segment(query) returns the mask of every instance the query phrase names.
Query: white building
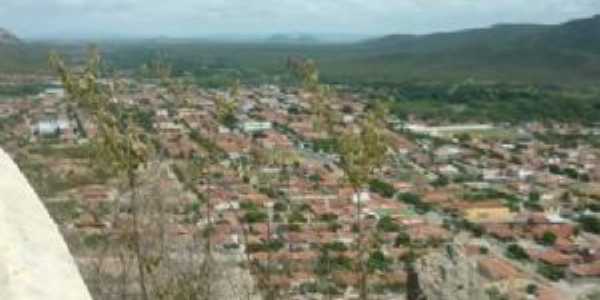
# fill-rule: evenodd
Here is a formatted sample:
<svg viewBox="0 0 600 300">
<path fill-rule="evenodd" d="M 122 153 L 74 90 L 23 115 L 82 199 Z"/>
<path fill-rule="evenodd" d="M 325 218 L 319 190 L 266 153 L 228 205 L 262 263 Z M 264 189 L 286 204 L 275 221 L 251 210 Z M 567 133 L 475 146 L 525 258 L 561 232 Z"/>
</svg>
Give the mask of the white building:
<svg viewBox="0 0 600 300">
<path fill-rule="evenodd" d="M 65 96 L 65 90 L 62 88 L 48 88 L 43 92 L 47 95 L 50 96 L 55 96 L 61 98 Z"/>
<path fill-rule="evenodd" d="M 467 124 L 463 125 L 443 126 L 439 126 L 433 127 L 417 124 L 407 124 L 404 128 L 408 130 L 416 133 L 425 134 L 433 136 L 441 136 L 445 134 L 454 134 L 462 132 L 475 131 L 486 131 L 495 129 L 494 125 L 488 124 Z"/>
<path fill-rule="evenodd" d="M 369 202 L 371 198 L 369 192 L 367 191 L 363 191 L 359 193 L 354 193 L 352 196 L 352 202 L 356 204 L 357 202 L 364 203 Z"/>
<path fill-rule="evenodd" d="M 272 128 L 272 123 L 270 122 L 249 121 L 244 123 L 243 123 L 242 127 L 245 132 L 258 132 L 268 130 Z"/>
<path fill-rule="evenodd" d="M 32 133 L 42 135 L 51 135 L 63 132 L 72 128 L 67 120 L 57 119 L 59 120 L 52 120 L 40 121 L 36 124 L 32 126 Z"/>
</svg>

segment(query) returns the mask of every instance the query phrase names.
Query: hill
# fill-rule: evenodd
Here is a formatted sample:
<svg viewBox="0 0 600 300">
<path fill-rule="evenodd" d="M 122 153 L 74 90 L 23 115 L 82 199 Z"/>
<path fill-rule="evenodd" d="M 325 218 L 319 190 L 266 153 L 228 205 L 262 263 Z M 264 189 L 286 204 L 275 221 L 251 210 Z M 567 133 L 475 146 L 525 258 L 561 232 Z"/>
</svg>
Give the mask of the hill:
<svg viewBox="0 0 600 300">
<path fill-rule="evenodd" d="M 584 51 L 590 52 L 596 54 L 600 54 L 600 15 L 597 15 L 588 19 L 574 20 L 559 26 L 555 26 L 537 35 L 532 37 L 532 46 L 537 47 L 554 47 L 560 49 Z"/>
<path fill-rule="evenodd" d="M 501 24 L 500 24 L 489 28 L 479 29 L 472 29 L 453 32 L 436 33 L 425 35 L 404 35 L 400 34 L 387 36 L 372 40 L 367 41 L 363 44 L 368 47 L 372 47 L 384 52 L 395 52 L 426 53 L 443 51 L 455 49 L 463 47 L 473 47 L 486 45 L 490 47 L 502 47 L 509 43 L 513 43 L 524 37 L 543 32 L 549 27 L 542 25 Z"/>
<path fill-rule="evenodd" d="M 47 45 L 36 43 L 28 43 L 23 41 L 14 34 L 8 30 L 0 28 L 0 72 L 9 73 L 27 73 L 43 71 L 47 69 L 47 60 L 49 49 Z"/>
<path fill-rule="evenodd" d="M 364 42 L 360 45 L 367 53 L 366 57 L 360 58 L 354 63 L 369 65 L 373 68 L 382 71 L 374 78 L 399 80 L 406 79 L 447 79 L 473 77 L 494 80 L 517 80 L 543 82 L 569 82 L 600 80 L 600 15 L 585 19 L 575 20 L 558 25 L 504 24 L 482 29 L 476 29 L 445 33 L 438 33 L 418 36 L 412 35 L 392 35 Z"/>
<path fill-rule="evenodd" d="M 110 61 L 117 66 L 132 68 L 147 62 L 158 53 L 168 53 L 172 64 L 184 71 L 205 75 L 220 69 L 236 69 L 255 78 L 260 74 L 271 76 L 285 72 L 285 63 L 290 56 L 317 59 L 324 80 L 333 82 L 370 83 L 394 83 L 417 80 L 436 81 L 460 81 L 470 78 L 486 81 L 503 81 L 531 83 L 578 84 L 600 81 L 600 15 L 590 18 L 572 21 L 556 25 L 516 24 L 501 24 L 484 28 L 420 35 L 392 35 L 351 44 L 316 43 L 307 36 L 278 34 L 265 41 L 238 43 L 208 43 L 204 41 L 188 41 L 176 43 L 114 45 L 104 45 Z"/>
<path fill-rule="evenodd" d="M 432 53 L 444 51 L 486 47 L 492 50 L 516 50 L 524 48 L 550 48 L 556 50 L 581 50 L 598 52 L 600 48 L 600 15 L 589 18 L 570 21 L 559 25 L 511 24 L 499 24 L 488 28 L 464 30 L 455 32 L 439 33 L 424 35 L 391 35 L 364 42 L 364 46 L 378 49 L 384 52 Z"/>
<path fill-rule="evenodd" d="M 297 44 L 307 44 L 320 42 L 316 37 L 309 34 L 274 34 L 267 39 L 266 42 L 271 43 Z"/>
<path fill-rule="evenodd" d="M 0 45 L 13 44 L 21 44 L 21 40 L 15 35 L 6 29 L 0 28 Z"/>
<path fill-rule="evenodd" d="M 167 57 L 169 63 L 181 72 L 188 71 L 199 76 L 207 76 L 217 81 L 233 76 L 267 79 L 286 71 L 285 66 L 288 56 L 305 57 L 317 60 L 324 80 L 333 82 L 370 83 L 395 83 L 409 81 L 460 81 L 470 78 L 486 81 L 503 81 L 529 83 L 576 84 L 588 84 L 600 81 L 600 15 L 555 25 L 517 24 L 501 24 L 484 28 L 420 35 L 392 35 L 351 44 L 316 42 L 314 37 L 302 34 L 279 34 L 265 40 L 238 42 L 219 42 L 189 39 L 179 40 L 156 40 L 100 41 L 96 43 L 106 55 L 107 61 L 117 68 L 134 69 L 159 57 Z M 48 49 L 55 49 L 62 53 L 80 55 L 87 45 L 83 43 L 66 45 L 59 43 L 0 43 L 0 71 L 30 71 L 45 68 Z"/>
</svg>

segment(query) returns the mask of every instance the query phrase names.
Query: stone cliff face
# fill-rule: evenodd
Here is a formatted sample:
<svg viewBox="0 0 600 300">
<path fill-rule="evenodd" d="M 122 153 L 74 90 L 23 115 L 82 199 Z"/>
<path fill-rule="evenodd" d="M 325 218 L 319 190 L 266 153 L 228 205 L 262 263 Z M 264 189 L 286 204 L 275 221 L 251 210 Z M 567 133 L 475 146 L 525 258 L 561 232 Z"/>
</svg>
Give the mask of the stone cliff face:
<svg viewBox="0 0 600 300">
<path fill-rule="evenodd" d="M 57 227 L 36 194 L 11 158 L 0 148 L 0 299 L 5 300 L 39 299 L 87 300 L 91 298 L 65 243 Z"/>
<path fill-rule="evenodd" d="M 466 257 L 464 249 L 459 244 L 450 244 L 444 249 L 428 255 L 416 261 L 414 267 L 416 273 L 418 277 L 417 284 L 421 294 L 417 299 L 438 300 L 486 300 L 490 297 L 485 293 L 483 280 L 477 271 L 476 265 Z"/>
</svg>

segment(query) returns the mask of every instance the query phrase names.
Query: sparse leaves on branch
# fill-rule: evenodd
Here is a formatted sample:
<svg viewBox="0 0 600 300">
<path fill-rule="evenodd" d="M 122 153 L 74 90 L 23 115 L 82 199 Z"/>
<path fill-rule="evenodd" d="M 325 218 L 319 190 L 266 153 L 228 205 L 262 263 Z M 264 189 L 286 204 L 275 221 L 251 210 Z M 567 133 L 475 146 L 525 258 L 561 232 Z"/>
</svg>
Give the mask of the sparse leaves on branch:
<svg viewBox="0 0 600 300">
<path fill-rule="evenodd" d="M 98 158 L 104 162 L 116 173 L 135 170 L 148 161 L 151 149 L 147 142 L 148 138 L 141 128 L 135 125 L 130 116 L 119 115 L 125 111 L 119 107 L 119 103 L 116 97 L 122 86 L 120 82 L 116 80 L 104 85 L 99 83 L 99 67 L 101 63 L 101 59 L 97 50 L 93 48 L 89 51 L 88 62 L 83 72 L 78 74 L 68 69 L 65 64 L 63 59 L 56 53 L 51 54 L 50 59 L 51 66 L 57 71 L 68 95 L 68 99 L 89 113 L 96 122 L 98 133 L 94 141 L 97 150 Z"/>
</svg>

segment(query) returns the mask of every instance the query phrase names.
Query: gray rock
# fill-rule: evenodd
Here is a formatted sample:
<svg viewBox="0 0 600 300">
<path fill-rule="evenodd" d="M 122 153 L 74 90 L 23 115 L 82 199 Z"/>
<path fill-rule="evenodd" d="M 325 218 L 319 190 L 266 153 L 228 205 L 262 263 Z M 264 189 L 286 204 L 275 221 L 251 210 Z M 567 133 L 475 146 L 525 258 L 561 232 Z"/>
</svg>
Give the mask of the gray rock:
<svg viewBox="0 0 600 300">
<path fill-rule="evenodd" d="M 0 300 L 35 300 L 39 299 L 86 300 L 91 298 L 74 261 L 56 225 L 53 221 L 42 203 L 14 162 L 4 151 L 0 149 Z"/>
<path fill-rule="evenodd" d="M 419 286 L 426 299 L 431 300 L 486 300 L 490 297 L 485 293 L 483 280 L 477 271 L 475 262 L 470 260 L 465 256 L 464 248 L 458 244 L 448 244 L 441 251 L 437 251 L 419 259 L 415 264 L 415 268 L 418 275 Z"/>
</svg>

